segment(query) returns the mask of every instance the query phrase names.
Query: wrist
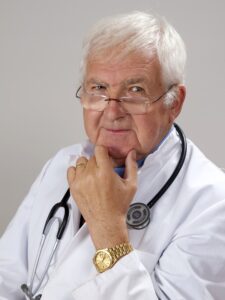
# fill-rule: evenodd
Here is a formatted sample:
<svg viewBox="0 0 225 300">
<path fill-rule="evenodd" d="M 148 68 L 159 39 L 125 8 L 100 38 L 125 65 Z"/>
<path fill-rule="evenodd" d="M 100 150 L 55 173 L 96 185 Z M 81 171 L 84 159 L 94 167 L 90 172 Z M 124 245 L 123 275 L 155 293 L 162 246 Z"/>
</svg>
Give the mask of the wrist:
<svg viewBox="0 0 225 300">
<path fill-rule="evenodd" d="M 88 225 L 89 231 L 90 234 L 93 242 L 96 249 L 101 249 L 113 247 L 120 244 L 129 242 L 129 238 L 128 231 L 125 221 L 120 223 L 112 224 L 99 223 L 92 226 Z"/>
</svg>

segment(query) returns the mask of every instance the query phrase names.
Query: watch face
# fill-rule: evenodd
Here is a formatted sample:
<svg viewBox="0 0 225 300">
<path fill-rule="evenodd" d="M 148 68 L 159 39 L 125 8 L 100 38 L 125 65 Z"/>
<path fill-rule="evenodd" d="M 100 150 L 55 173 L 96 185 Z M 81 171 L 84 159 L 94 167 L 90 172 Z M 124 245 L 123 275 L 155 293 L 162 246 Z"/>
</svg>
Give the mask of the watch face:
<svg viewBox="0 0 225 300">
<path fill-rule="evenodd" d="M 112 258 L 110 254 L 107 250 L 101 250 L 97 252 L 95 258 L 95 264 L 100 272 L 102 272 L 109 268 L 111 266 L 112 262 Z"/>
</svg>

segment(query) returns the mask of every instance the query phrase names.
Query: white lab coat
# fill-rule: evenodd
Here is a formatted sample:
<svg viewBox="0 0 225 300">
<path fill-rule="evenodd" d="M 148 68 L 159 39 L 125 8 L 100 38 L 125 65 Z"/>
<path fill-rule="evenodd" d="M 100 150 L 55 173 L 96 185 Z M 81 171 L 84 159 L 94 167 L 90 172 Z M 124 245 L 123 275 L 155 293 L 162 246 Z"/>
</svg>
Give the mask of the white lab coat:
<svg viewBox="0 0 225 300">
<path fill-rule="evenodd" d="M 192 142 L 188 140 L 187 156 L 184 165 L 174 183 L 155 205 L 151 211 L 151 223 L 145 230 L 129 230 L 130 241 L 135 250 L 117 262 L 113 268 L 99 275 L 92 262 L 95 251 L 85 223 L 79 230 L 79 212 L 74 201 L 70 198 L 69 202 L 71 207 L 68 227 L 43 285 L 41 289 L 43 293 L 42 300 L 119 300 L 153 300 L 157 299 L 166 300 L 225 300 L 225 175 L 205 157 Z M 91 156 L 93 150 L 90 143 L 83 145 L 76 145 L 63 149 L 50 161 L 45 166 L 8 227 L 0 242 L 0 300 L 17 300 L 25 299 L 19 288 L 21 284 L 29 281 L 45 221 L 51 207 L 61 199 L 68 187 L 66 176 L 68 167 L 81 155 Z M 143 166 L 138 172 L 138 190 L 132 202 L 143 202 L 147 204 L 168 178 L 174 169 L 180 156 L 180 141 L 174 128 L 169 135 L 155 152 L 147 157 Z M 45 254 L 37 273 L 37 277 L 41 275 L 50 246 L 54 239 L 54 228 L 46 246 Z"/>
</svg>

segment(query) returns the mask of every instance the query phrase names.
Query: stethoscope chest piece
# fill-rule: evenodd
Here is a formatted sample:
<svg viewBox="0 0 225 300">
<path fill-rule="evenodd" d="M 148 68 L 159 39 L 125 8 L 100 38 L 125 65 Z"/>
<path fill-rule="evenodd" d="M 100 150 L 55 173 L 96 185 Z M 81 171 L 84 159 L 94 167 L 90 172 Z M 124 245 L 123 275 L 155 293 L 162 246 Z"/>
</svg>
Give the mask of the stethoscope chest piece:
<svg viewBox="0 0 225 300">
<path fill-rule="evenodd" d="M 126 222 L 128 226 L 129 227 L 135 229 L 142 229 L 148 226 L 150 222 L 150 210 L 147 205 L 146 205 L 143 203 L 134 203 L 130 205 L 130 206 L 127 213 L 127 218 Z"/>
</svg>

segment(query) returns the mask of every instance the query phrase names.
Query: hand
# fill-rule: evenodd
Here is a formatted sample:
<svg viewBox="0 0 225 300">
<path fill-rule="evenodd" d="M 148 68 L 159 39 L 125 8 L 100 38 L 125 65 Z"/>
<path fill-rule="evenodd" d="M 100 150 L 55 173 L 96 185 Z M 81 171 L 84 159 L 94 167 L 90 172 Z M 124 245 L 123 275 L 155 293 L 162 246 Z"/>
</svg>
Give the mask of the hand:
<svg viewBox="0 0 225 300">
<path fill-rule="evenodd" d="M 68 170 L 68 180 L 71 194 L 84 218 L 87 224 L 91 236 L 96 248 L 98 249 L 112 247 L 118 244 L 129 241 L 126 223 L 126 215 L 130 204 L 136 191 L 137 181 L 137 172 L 136 155 L 134 150 L 130 151 L 127 156 L 125 163 L 125 175 L 123 179 L 115 173 L 111 159 L 108 154 L 107 148 L 100 146 L 95 146 L 95 155 L 88 160 L 84 157 L 80 157 L 77 162 L 76 167 L 70 167 Z"/>
</svg>

